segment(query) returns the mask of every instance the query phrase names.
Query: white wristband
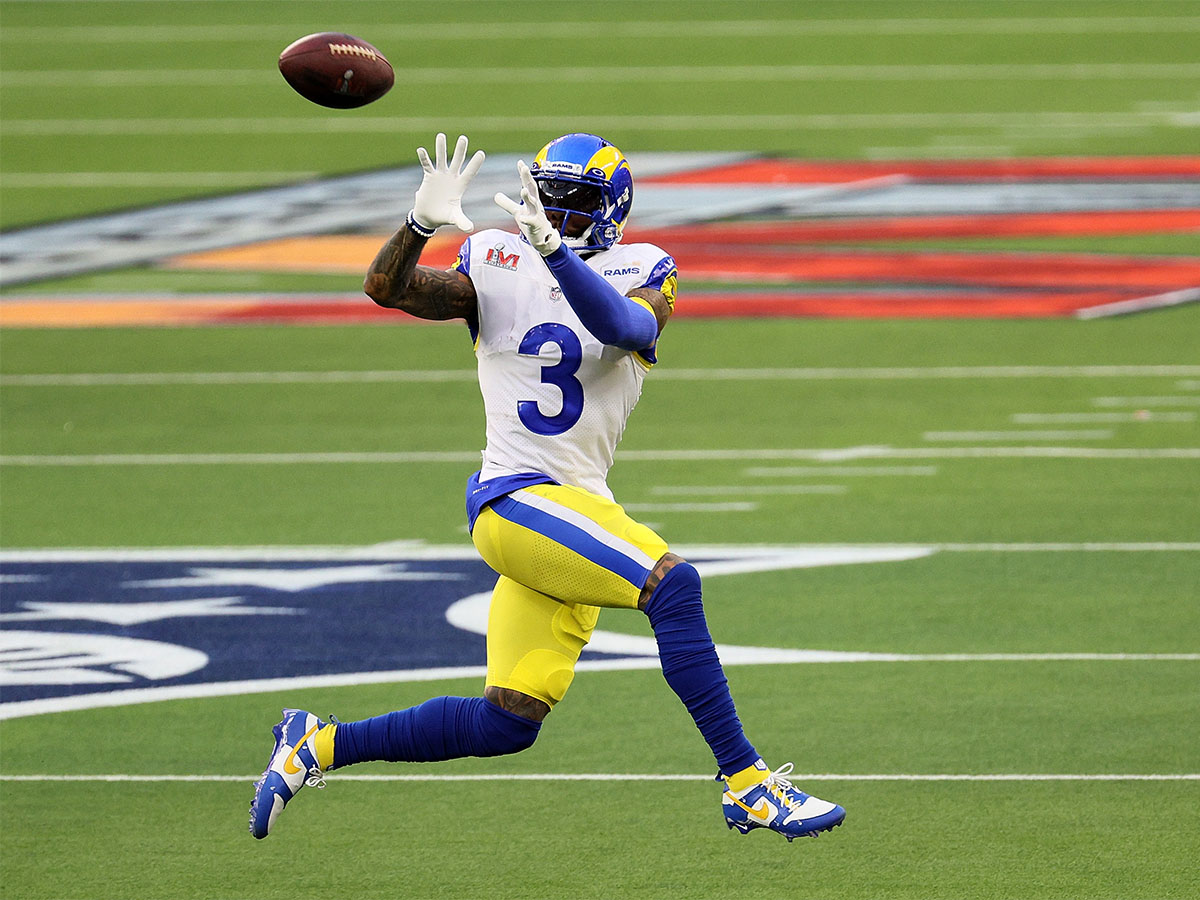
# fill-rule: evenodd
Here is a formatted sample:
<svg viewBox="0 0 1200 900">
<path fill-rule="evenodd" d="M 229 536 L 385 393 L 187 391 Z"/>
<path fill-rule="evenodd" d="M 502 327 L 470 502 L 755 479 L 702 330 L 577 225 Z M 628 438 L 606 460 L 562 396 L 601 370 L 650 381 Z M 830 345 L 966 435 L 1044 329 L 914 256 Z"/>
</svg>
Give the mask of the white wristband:
<svg viewBox="0 0 1200 900">
<path fill-rule="evenodd" d="M 427 239 L 431 238 L 435 233 L 436 229 L 428 228 L 417 222 L 412 211 L 410 211 L 407 216 L 405 222 L 406 226 L 414 233 L 420 237 Z"/>
</svg>

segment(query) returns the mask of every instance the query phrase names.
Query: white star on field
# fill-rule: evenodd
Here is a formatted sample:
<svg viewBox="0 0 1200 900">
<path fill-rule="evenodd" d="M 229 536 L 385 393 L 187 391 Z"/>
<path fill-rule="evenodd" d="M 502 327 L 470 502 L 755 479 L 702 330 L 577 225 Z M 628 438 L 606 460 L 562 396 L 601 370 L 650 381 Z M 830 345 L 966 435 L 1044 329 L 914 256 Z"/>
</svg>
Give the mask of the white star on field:
<svg viewBox="0 0 1200 900">
<path fill-rule="evenodd" d="M 388 564 L 348 565 L 308 568 L 188 568 L 190 575 L 183 577 L 124 582 L 123 587 L 157 588 L 186 587 L 207 587 L 237 585 L 249 585 L 271 590 L 297 592 L 336 584 L 396 581 L 461 580 L 464 576 L 454 573 L 409 571 L 406 564 Z"/>
<path fill-rule="evenodd" d="M 160 602 L 114 603 L 82 602 L 54 602 L 28 601 L 20 604 L 25 611 L 0 614 L 0 622 L 63 620 L 93 621 L 122 626 L 142 624 L 171 618 L 264 615 L 302 615 L 306 610 L 282 607 L 252 607 L 235 605 L 244 601 L 242 597 L 217 597 Z"/>
</svg>

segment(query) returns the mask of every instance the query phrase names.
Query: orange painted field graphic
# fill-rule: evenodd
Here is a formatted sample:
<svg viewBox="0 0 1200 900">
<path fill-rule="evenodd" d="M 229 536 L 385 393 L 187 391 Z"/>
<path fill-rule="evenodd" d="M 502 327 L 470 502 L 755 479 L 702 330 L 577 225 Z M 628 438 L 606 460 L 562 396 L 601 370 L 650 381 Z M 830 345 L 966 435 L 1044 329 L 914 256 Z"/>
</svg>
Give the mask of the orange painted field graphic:
<svg viewBox="0 0 1200 900">
<path fill-rule="evenodd" d="M 164 268 L 217 271 L 249 271 L 363 275 L 388 235 L 326 235 L 283 239 L 252 244 L 239 247 L 177 256 L 164 263 Z M 422 264 L 446 268 L 454 262 L 461 240 L 439 234 L 430 240 L 422 255 Z"/>
<path fill-rule="evenodd" d="M 136 298 L 117 300 L 80 295 L 10 298 L 0 304 L 0 327 L 103 327 L 213 325 L 243 323 L 340 324 L 367 321 L 415 323 L 419 321 L 403 314 L 376 306 L 364 295 L 345 294 L 323 295 L 262 295 L 239 294 L 174 295 L 143 295 Z"/>
<path fill-rule="evenodd" d="M 624 240 L 654 242 L 674 254 L 681 273 L 678 317 L 1010 317 L 1085 316 L 1200 299 L 1200 255 L 1169 256 L 972 250 L 970 239 L 1195 234 L 1200 249 L 1200 204 L 1177 205 L 1171 185 L 1192 186 L 1200 179 L 1200 157 L 878 161 L 818 161 L 762 159 L 644 178 L 638 184 L 679 186 L 680 191 L 744 188 L 772 198 L 774 187 L 832 186 L 832 191 L 895 190 L 897 185 L 981 191 L 964 205 L 986 211 L 950 213 L 936 209 L 937 192 L 920 194 L 919 214 L 826 214 L 797 219 L 763 206 L 763 216 L 640 228 L 636 212 Z M 412 317 L 377 307 L 359 291 L 362 277 L 387 234 L 330 234 L 272 240 L 161 260 L 160 267 L 179 270 L 315 273 L 346 276 L 345 289 L 332 294 L 296 295 L 245 294 L 155 297 L 9 297 L 0 303 L 0 325 L 13 327 L 281 322 L 303 323 L 370 322 L 412 323 Z M 462 236 L 441 232 L 428 243 L 421 263 L 445 269 L 453 263 Z M 1059 209 L 1063 186 L 1079 183 L 1092 190 L 1082 209 Z M 998 186 L 1021 186 L 1031 209 L 1011 209 L 995 199 Z M 1112 185 L 1113 192 L 1130 185 L 1155 187 L 1109 209 L 1090 208 L 1104 203 Z M 902 248 L 919 241 L 942 243 L 944 249 Z M 1136 201 L 1153 195 L 1163 202 L 1141 208 Z"/>
</svg>

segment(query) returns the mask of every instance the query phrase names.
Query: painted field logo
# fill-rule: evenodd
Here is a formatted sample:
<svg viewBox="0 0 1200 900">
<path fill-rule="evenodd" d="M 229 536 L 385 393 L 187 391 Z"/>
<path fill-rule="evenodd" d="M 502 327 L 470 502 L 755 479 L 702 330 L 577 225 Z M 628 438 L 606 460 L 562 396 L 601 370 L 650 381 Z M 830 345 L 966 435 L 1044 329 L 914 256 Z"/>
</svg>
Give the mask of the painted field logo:
<svg viewBox="0 0 1200 900">
<path fill-rule="evenodd" d="M 504 246 L 500 244 L 488 250 L 485 261 L 486 264 L 492 265 L 507 270 L 516 271 L 520 257 L 518 253 L 506 254 L 504 251 Z"/>
<path fill-rule="evenodd" d="M 320 548 L 294 548 L 269 551 L 213 548 L 182 551 L 0 551 L 0 718 L 185 696 L 212 696 L 280 686 L 280 679 L 339 684 L 410 680 L 414 677 L 483 677 L 486 671 L 486 633 L 490 596 L 497 577 L 470 547 L 410 547 L 385 556 L 377 550 L 336 551 Z M 704 577 L 835 564 L 894 561 L 928 555 L 923 548 L 710 548 L 690 556 Z M 654 638 L 596 630 L 580 664 L 652 669 L 659 664 Z M 809 650 L 719 645 L 720 657 L 729 664 L 811 662 Z"/>
</svg>

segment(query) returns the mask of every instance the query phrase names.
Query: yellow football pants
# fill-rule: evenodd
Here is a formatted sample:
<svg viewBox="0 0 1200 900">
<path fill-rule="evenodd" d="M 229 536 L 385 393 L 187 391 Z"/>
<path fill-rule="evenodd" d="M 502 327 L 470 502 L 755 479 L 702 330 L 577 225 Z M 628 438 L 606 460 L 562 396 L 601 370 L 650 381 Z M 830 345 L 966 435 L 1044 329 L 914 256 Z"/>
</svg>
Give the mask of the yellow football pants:
<svg viewBox="0 0 1200 900">
<path fill-rule="evenodd" d="M 516 690 L 554 706 L 563 696 L 573 679 L 575 664 L 594 630 L 601 606 L 636 609 L 640 593 L 655 564 L 669 548 L 653 530 L 631 519 L 617 503 L 576 487 L 542 483 L 513 492 L 489 505 L 478 516 L 471 536 L 484 561 L 500 575 L 492 596 L 487 633 L 488 685 Z"/>
</svg>

